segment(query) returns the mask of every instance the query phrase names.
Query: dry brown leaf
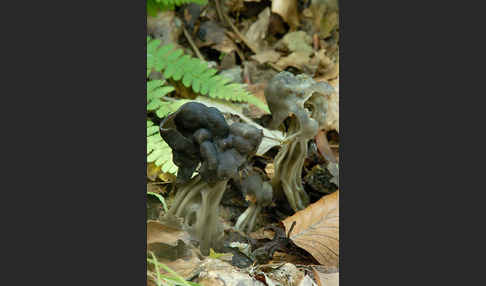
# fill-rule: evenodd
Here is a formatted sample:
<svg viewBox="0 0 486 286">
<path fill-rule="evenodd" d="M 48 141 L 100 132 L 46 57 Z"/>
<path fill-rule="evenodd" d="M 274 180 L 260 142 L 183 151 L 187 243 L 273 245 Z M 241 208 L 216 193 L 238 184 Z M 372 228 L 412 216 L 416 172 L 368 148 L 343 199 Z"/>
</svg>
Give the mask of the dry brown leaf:
<svg viewBox="0 0 486 286">
<path fill-rule="evenodd" d="M 339 74 L 339 64 L 334 62 L 333 60 L 326 55 L 326 51 L 325 49 L 321 49 L 321 50 L 315 53 L 315 57 L 314 59 L 318 62 L 319 68 L 319 73 L 322 75 L 318 77 L 321 80 L 327 80 L 336 78 Z"/>
<path fill-rule="evenodd" d="M 267 84 L 263 83 L 259 83 L 257 84 L 253 84 L 247 85 L 247 90 L 253 94 L 256 97 L 265 103 L 266 103 L 266 99 L 264 95 L 264 90 Z M 248 108 L 244 108 L 244 114 L 249 117 L 252 118 L 259 118 L 265 114 L 267 114 L 268 113 L 264 111 L 257 107 L 253 105 L 249 105 Z"/>
<path fill-rule="evenodd" d="M 309 55 L 313 53 L 313 49 L 311 45 L 312 43 L 312 39 L 306 32 L 302 31 L 297 31 L 286 34 L 281 41 L 281 43 L 277 43 L 276 46 L 284 47 L 286 49 L 291 52 L 304 52 L 309 54 Z"/>
<path fill-rule="evenodd" d="M 256 46 L 258 50 L 262 50 L 265 44 L 265 41 L 269 25 L 270 19 L 270 15 L 271 13 L 269 8 L 267 6 L 258 16 L 258 20 L 253 23 L 249 28 L 245 35 L 247 39 L 251 42 Z"/>
<path fill-rule="evenodd" d="M 319 286 L 338 286 L 339 284 L 339 272 L 329 273 L 326 271 L 322 271 L 322 269 L 316 267 L 312 267 L 313 273 L 316 281 Z"/>
<path fill-rule="evenodd" d="M 294 30 L 300 25 L 298 12 L 297 5 L 297 0 L 273 0 L 272 3 L 271 11 L 274 13 L 278 14 L 282 17 L 284 21 L 288 23 L 292 30 Z"/>
<path fill-rule="evenodd" d="M 327 266 L 337 266 L 339 261 L 339 190 L 329 195 L 325 196 L 305 209 L 296 213 L 292 216 L 285 219 L 283 222 L 288 232 L 293 222 L 297 222 L 289 238 L 298 246 L 304 249 L 308 252 L 321 264 Z"/>
<path fill-rule="evenodd" d="M 147 186 L 147 192 L 150 192 L 160 194 L 164 194 L 168 191 L 166 191 L 166 186 L 163 186 L 151 183 L 148 183 Z"/>
<path fill-rule="evenodd" d="M 197 282 L 201 285 L 206 285 L 237 286 L 263 286 L 266 285 L 252 277 L 247 273 L 242 271 L 228 263 L 220 260 L 219 259 L 207 258 L 200 266 L 198 271 L 200 271 L 198 280 Z"/>
<path fill-rule="evenodd" d="M 201 260 L 193 253 L 191 257 L 185 258 L 180 258 L 176 260 L 172 261 L 167 259 L 158 259 L 159 262 L 163 263 L 171 269 L 176 272 L 185 279 L 189 279 L 193 277 L 198 267 L 201 263 Z M 161 269 L 160 273 L 165 275 L 174 277 L 173 275 Z"/>
<path fill-rule="evenodd" d="M 335 88 L 335 93 L 331 94 L 328 98 L 328 103 L 325 122 L 323 128 L 327 131 L 335 130 L 339 134 L 339 76 L 335 79 L 331 80 L 327 80 L 324 78 L 316 78 L 315 80 L 318 82 L 322 81 L 327 82 Z"/>
<path fill-rule="evenodd" d="M 147 178 L 151 180 L 151 181 L 155 181 L 157 177 L 161 172 L 160 167 L 157 166 L 153 163 L 148 163 L 147 166 Z"/>
<path fill-rule="evenodd" d="M 305 66 L 309 64 L 310 60 L 309 53 L 305 52 L 295 52 L 293 53 L 292 53 L 288 56 L 280 59 L 276 64 L 279 68 L 283 69 L 283 70 L 290 66 L 303 70 Z"/>
<path fill-rule="evenodd" d="M 198 33 L 199 36 L 196 38 L 195 43 L 199 48 L 209 46 L 223 53 L 229 54 L 237 49 L 233 41 L 226 35 L 225 30 L 221 25 L 213 21 L 206 21 L 200 25 Z"/>
<path fill-rule="evenodd" d="M 297 285 L 300 286 L 315 286 L 316 284 L 309 275 L 304 275 L 306 276 L 302 279 L 301 280 L 299 284 Z"/>
<path fill-rule="evenodd" d="M 178 48 L 178 39 L 182 33 L 182 23 L 175 15 L 175 11 L 165 11 L 161 12 L 155 17 L 147 16 L 147 30 L 148 34 L 155 38 L 160 39 L 163 45 L 172 43 Z"/>
<path fill-rule="evenodd" d="M 339 84 L 338 82 L 335 88 L 336 92 L 331 95 L 328 99 L 328 105 L 326 114 L 326 118 L 324 126 L 324 128 L 328 131 L 335 130 L 338 134 L 339 132 Z"/>
<path fill-rule="evenodd" d="M 270 272 L 266 273 L 268 277 L 284 286 L 288 286 L 299 285 L 299 283 L 302 279 L 304 277 L 304 273 L 295 266 L 294 264 L 290 263 L 286 263 L 282 265 L 282 266 L 275 269 Z"/>
<path fill-rule="evenodd" d="M 271 260 L 267 263 L 280 263 L 282 262 L 287 263 L 291 263 L 297 265 L 307 265 L 315 263 L 315 260 L 308 256 L 307 257 L 303 257 L 302 255 L 293 254 L 285 252 L 276 251 L 273 256 Z"/>
<path fill-rule="evenodd" d="M 274 176 L 274 164 L 272 163 L 268 163 L 265 168 L 265 171 L 269 178 L 272 179 Z"/>
<path fill-rule="evenodd" d="M 266 238 L 271 240 L 274 238 L 275 232 L 271 230 L 265 230 L 265 228 L 263 227 L 249 234 L 249 236 L 250 238 L 255 239 L 262 239 Z"/>
<path fill-rule="evenodd" d="M 264 51 L 259 53 L 251 56 L 251 59 L 256 60 L 259 64 L 263 64 L 268 62 L 273 63 L 274 63 L 281 57 L 280 53 L 277 52 L 273 50 L 266 50 Z"/>
<path fill-rule="evenodd" d="M 170 246 L 177 246 L 179 240 L 181 240 L 188 244 L 190 239 L 189 235 L 186 231 L 168 226 L 161 223 L 159 221 L 149 220 L 147 223 L 147 245 L 154 243 L 162 243 L 166 244 Z"/>
<path fill-rule="evenodd" d="M 315 138 L 317 147 L 319 151 L 320 154 L 329 162 L 337 163 L 337 159 L 334 155 L 333 151 L 332 151 L 328 141 L 326 133 L 324 130 L 320 130 L 316 136 Z"/>
<path fill-rule="evenodd" d="M 161 172 L 158 176 L 160 180 L 161 179 L 164 182 L 170 183 L 175 182 L 176 178 L 176 176 L 174 174 Z"/>
</svg>

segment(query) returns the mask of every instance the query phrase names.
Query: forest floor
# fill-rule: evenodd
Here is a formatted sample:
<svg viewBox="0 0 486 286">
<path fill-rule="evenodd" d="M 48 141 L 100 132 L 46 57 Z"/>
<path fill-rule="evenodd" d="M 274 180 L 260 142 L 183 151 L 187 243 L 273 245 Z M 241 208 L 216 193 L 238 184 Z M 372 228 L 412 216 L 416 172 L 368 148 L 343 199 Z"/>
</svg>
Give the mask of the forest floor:
<svg viewBox="0 0 486 286">
<path fill-rule="evenodd" d="M 250 92 L 258 98 L 266 102 L 264 91 L 271 79 L 280 72 L 287 71 L 295 75 L 305 74 L 317 82 L 325 82 L 334 88 L 335 93 L 327 98 L 325 110 L 326 118 L 317 135 L 307 141 L 307 150 L 299 180 L 308 198 L 306 207 L 297 211 L 292 208 L 282 191 L 275 188 L 272 203 L 262 207 L 251 230 L 236 229 L 235 225 L 242 214 L 255 203 L 255 196 L 249 193 L 243 194 L 237 186 L 229 184 L 223 196 L 219 211 L 219 217 L 224 229 L 224 238 L 221 243 L 211 249 L 209 256 L 201 253 L 196 242 L 186 230 L 174 228 L 163 219 L 174 202 L 177 191 L 174 173 L 164 172 L 153 163 L 149 163 L 147 169 L 147 192 L 158 196 L 147 196 L 147 211 L 148 285 L 289 285 L 338 285 L 339 265 L 339 21 L 339 11 L 332 5 L 333 1 L 321 0 L 306 1 L 296 0 L 211 0 L 205 5 L 189 4 L 178 7 L 173 11 L 160 12 L 147 18 L 147 35 L 161 40 L 163 44 L 172 44 L 187 54 L 205 61 L 221 75 L 229 78 L 233 82 L 245 84 Z M 282 146 L 274 145 L 252 159 L 252 167 L 264 176 L 265 181 L 274 181 L 275 169 L 274 161 Z M 224 112 L 227 119 L 241 114 L 263 125 L 269 114 L 255 106 L 239 102 L 240 109 L 236 112 Z M 170 96 L 176 98 L 193 98 L 192 91 L 175 82 L 170 82 L 176 88 Z"/>
</svg>

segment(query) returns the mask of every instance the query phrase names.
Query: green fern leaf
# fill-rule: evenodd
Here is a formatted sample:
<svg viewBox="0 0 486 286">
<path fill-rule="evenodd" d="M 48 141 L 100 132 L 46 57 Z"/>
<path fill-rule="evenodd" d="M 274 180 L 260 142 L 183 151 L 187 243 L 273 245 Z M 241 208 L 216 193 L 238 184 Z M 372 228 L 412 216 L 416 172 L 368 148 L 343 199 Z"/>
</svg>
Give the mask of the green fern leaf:
<svg viewBox="0 0 486 286">
<path fill-rule="evenodd" d="M 154 80 L 147 82 L 147 111 L 154 111 L 156 115 L 160 118 L 162 118 L 175 111 L 182 105 L 188 101 L 183 99 L 177 100 L 171 99 L 164 97 L 175 89 L 171 86 L 164 86 L 165 82 L 164 80 Z"/>
<path fill-rule="evenodd" d="M 265 111 L 270 112 L 268 106 L 262 101 L 246 90 L 244 85 L 237 83 L 231 83 L 228 78 L 217 75 L 218 70 L 208 67 L 207 63 L 198 59 L 183 54 L 182 49 L 174 49 L 174 45 L 164 45 L 159 50 L 160 42 L 158 39 L 153 40 L 148 37 L 147 50 L 147 68 L 154 69 L 163 73 L 165 78 L 172 78 L 173 80 L 180 81 L 187 87 L 191 86 L 194 92 L 214 98 L 234 101 L 251 103 Z"/>
<path fill-rule="evenodd" d="M 155 125 L 152 121 L 147 120 L 147 162 L 149 163 L 154 162 L 156 166 L 159 166 L 163 172 L 175 174 L 177 171 L 177 166 L 173 163 L 172 158 L 172 150 L 162 138 L 159 132 L 159 127 Z"/>
</svg>

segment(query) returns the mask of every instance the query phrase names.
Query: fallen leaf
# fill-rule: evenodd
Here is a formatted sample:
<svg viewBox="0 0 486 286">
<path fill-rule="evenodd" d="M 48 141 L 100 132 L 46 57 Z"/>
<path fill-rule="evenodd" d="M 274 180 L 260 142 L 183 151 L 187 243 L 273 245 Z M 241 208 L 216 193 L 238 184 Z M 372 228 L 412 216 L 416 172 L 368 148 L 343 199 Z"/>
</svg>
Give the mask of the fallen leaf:
<svg viewBox="0 0 486 286">
<path fill-rule="evenodd" d="M 297 268 L 294 264 L 290 263 L 286 263 L 282 265 L 282 266 L 275 269 L 270 272 L 267 273 L 267 276 L 273 280 L 281 284 L 281 285 L 288 286 L 299 285 L 299 283 L 302 279 L 304 277 L 304 273 Z"/>
<path fill-rule="evenodd" d="M 259 84 L 252 84 L 247 86 L 248 91 L 249 91 L 256 97 L 261 100 L 266 104 L 266 99 L 264 95 L 264 91 L 266 84 L 262 83 L 257 83 Z M 244 114 L 249 117 L 252 118 L 259 118 L 267 113 L 259 108 L 253 105 L 249 105 L 249 107 L 244 109 L 243 110 Z"/>
<path fill-rule="evenodd" d="M 320 27 L 320 35 L 322 38 L 326 38 L 330 36 L 332 31 L 338 27 L 339 23 L 339 16 L 338 12 L 330 12 L 332 13 L 327 13 L 327 15 L 321 20 Z"/>
<path fill-rule="evenodd" d="M 218 259 L 207 258 L 200 266 L 198 271 L 200 271 L 197 283 L 198 282 L 201 285 L 205 285 L 236 286 L 266 286 L 263 283 L 250 276 L 248 273 L 241 271 L 237 268 L 226 262 L 222 261 Z"/>
<path fill-rule="evenodd" d="M 315 138 L 317 147 L 319 151 L 320 154 L 329 162 L 336 163 L 338 159 L 334 156 L 333 152 L 330 147 L 327 138 L 326 131 L 324 130 L 320 130 L 316 136 Z"/>
<path fill-rule="evenodd" d="M 297 222 L 290 236 L 290 238 L 295 244 L 308 252 L 321 264 L 327 266 L 337 266 L 339 261 L 339 190 L 329 195 L 323 197 L 318 201 L 309 206 L 303 210 L 299 211 L 292 216 L 285 219 L 283 223 L 288 232 L 293 222 Z"/>
<path fill-rule="evenodd" d="M 249 234 L 249 236 L 250 238 L 255 239 L 268 239 L 272 240 L 273 239 L 275 234 L 274 231 L 270 230 L 265 230 L 265 228 L 263 227 Z"/>
<path fill-rule="evenodd" d="M 280 57 L 281 57 L 280 53 L 279 53 L 274 50 L 268 49 L 270 50 L 267 50 L 263 51 L 251 56 L 251 60 L 252 59 L 256 61 L 260 64 L 263 64 L 268 62 L 273 63 L 277 62 Z"/>
<path fill-rule="evenodd" d="M 166 244 L 170 246 L 177 246 L 179 240 L 181 240 L 188 244 L 189 244 L 190 237 L 188 233 L 181 229 L 177 229 L 166 225 L 159 222 L 160 221 L 149 220 L 147 223 L 147 245 L 154 243 L 162 243 Z"/>
<path fill-rule="evenodd" d="M 300 282 L 298 285 L 299 286 L 317 286 L 317 284 L 312 280 L 313 279 L 309 277 L 311 276 L 306 275 L 305 276 Z"/>
<path fill-rule="evenodd" d="M 329 271 L 322 271 L 322 269 L 313 266 L 312 268 L 315 279 L 318 285 L 319 286 L 338 286 L 339 284 L 339 272 L 329 273 L 327 272 Z"/>
<path fill-rule="evenodd" d="M 179 275 L 186 280 L 192 278 L 197 271 L 198 266 L 201 264 L 201 261 L 194 252 L 188 257 L 181 258 L 174 260 L 164 259 L 159 257 L 157 261 L 164 264 L 174 271 Z M 167 276 L 174 277 L 176 276 L 162 269 L 160 269 L 160 273 Z"/>
<path fill-rule="evenodd" d="M 175 11 L 165 11 L 161 12 L 155 17 L 147 16 L 147 33 L 153 37 L 161 40 L 161 45 L 169 44 L 171 43 L 177 47 L 179 46 L 178 41 L 179 38 L 182 33 L 182 22 L 175 15 Z"/>
<path fill-rule="evenodd" d="M 309 54 L 309 55 L 313 53 L 313 48 L 311 47 L 312 41 L 312 39 L 306 32 L 302 31 L 295 31 L 297 32 L 293 32 L 286 34 L 278 45 L 284 45 L 286 49 L 287 49 L 292 52 L 298 52 L 305 53 Z"/>
<path fill-rule="evenodd" d="M 147 183 L 147 193 L 151 192 L 152 193 L 160 194 L 164 194 L 166 193 L 166 189 L 165 186 L 161 186 L 153 183 Z"/>
<path fill-rule="evenodd" d="M 268 163 L 265 168 L 265 171 L 268 177 L 271 179 L 274 177 L 274 164 L 272 163 Z"/>
<path fill-rule="evenodd" d="M 268 277 L 265 273 L 263 273 L 265 280 L 265 284 L 266 282 L 267 286 L 278 286 L 281 284 L 277 282 Z"/>
<path fill-rule="evenodd" d="M 282 262 L 287 263 L 291 263 L 297 265 L 306 265 L 315 263 L 314 259 L 308 255 L 306 256 L 308 257 L 304 257 L 301 255 L 284 252 L 276 251 L 273 256 L 269 263 L 278 263 Z"/>
<path fill-rule="evenodd" d="M 328 82 L 334 88 L 335 92 L 328 97 L 327 103 L 326 119 L 322 127 L 327 131 L 335 130 L 339 134 L 339 76 L 338 78 L 329 81 L 324 78 L 317 78 L 316 81 L 319 82 L 323 81 Z"/>
<path fill-rule="evenodd" d="M 198 36 L 195 41 L 196 44 L 199 48 L 209 46 L 223 53 L 229 54 L 237 49 L 233 41 L 226 35 L 225 30 L 222 26 L 217 23 L 213 21 L 206 21 L 200 25 L 198 32 Z"/>
<path fill-rule="evenodd" d="M 176 178 L 177 177 L 173 174 L 164 172 L 161 172 L 158 176 L 158 178 L 162 180 L 164 182 L 170 183 L 175 182 Z"/>
<path fill-rule="evenodd" d="M 334 130 L 338 133 L 339 133 L 339 84 L 337 84 L 337 88 L 335 88 L 336 92 L 332 94 L 328 97 L 328 105 L 326 115 L 326 119 L 324 125 L 325 130 L 329 131 Z"/>
<path fill-rule="evenodd" d="M 339 74 L 339 64 L 334 62 L 326 54 L 326 50 L 324 49 L 319 50 L 321 51 L 316 52 L 315 57 L 314 59 L 318 62 L 319 70 L 319 74 L 321 74 L 321 76 L 319 76 L 319 80 L 316 79 L 316 81 L 322 81 L 322 80 L 326 81 L 330 79 L 336 78 Z"/>
<path fill-rule="evenodd" d="M 157 177 L 161 172 L 160 167 L 155 165 L 156 164 L 152 162 L 147 164 L 147 178 L 151 180 L 151 181 L 155 181 L 155 180 Z"/>
<path fill-rule="evenodd" d="M 281 16 L 284 21 L 288 23 L 290 27 L 294 30 L 300 25 L 298 12 L 297 5 L 297 0 L 273 0 L 272 2 L 271 11 Z"/>
<path fill-rule="evenodd" d="M 247 39 L 251 42 L 256 46 L 258 50 L 262 50 L 265 44 L 265 41 L 269 25 L 271 12 L 270 13 L 270 8 L 266 7 L 258 16 L 258 19 L 251 25 L 245 35 Z"/>
<path fill-rule="evenodd" d="M 283 70 L 290 66 L 302 70 L 306 67 L 305 66 L 309 64 L 310 60 L 309 53 L 305 52 L 296 52 L 292 53 L 288 56 L 280 59 L 276 64 L 279 68 L 283 69 Z"/>
</svg>

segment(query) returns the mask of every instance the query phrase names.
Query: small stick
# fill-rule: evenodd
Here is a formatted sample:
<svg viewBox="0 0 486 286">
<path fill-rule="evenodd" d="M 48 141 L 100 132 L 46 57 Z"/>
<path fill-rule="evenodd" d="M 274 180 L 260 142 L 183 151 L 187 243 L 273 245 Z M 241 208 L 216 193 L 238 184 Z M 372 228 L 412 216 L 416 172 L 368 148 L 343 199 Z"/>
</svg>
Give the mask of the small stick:
<svg viewBox="0 0 486 286">
<path fill-rule="evenodd" d="M 222 22 L 224 22 L 224 19 L 222 15 L 223 14 L 221 8 L 220 4 L 218 0 L 216 0 L 214 1 L 216 5 L 216 9 L 218 16 L 219 20 Z"/>
<path fill-rule="evenodd" d="M 293 221 L 289 231 L 287 235 L 287 238 L 290 238 L 290 235 L 294 228 L 296 224 L 296 221 Z"/>
<path fill-rule="evenodd" d="M 182 27 L 183 29 L 184 34 L 189 43 L 194 51 L 198 57 L 200 59 L 204 61 L 206 60 L 204 58 L 197 47 L 193 41 L 190 35 L 186 29 L 184 28 L 186 27 Z"/>
</svg>

